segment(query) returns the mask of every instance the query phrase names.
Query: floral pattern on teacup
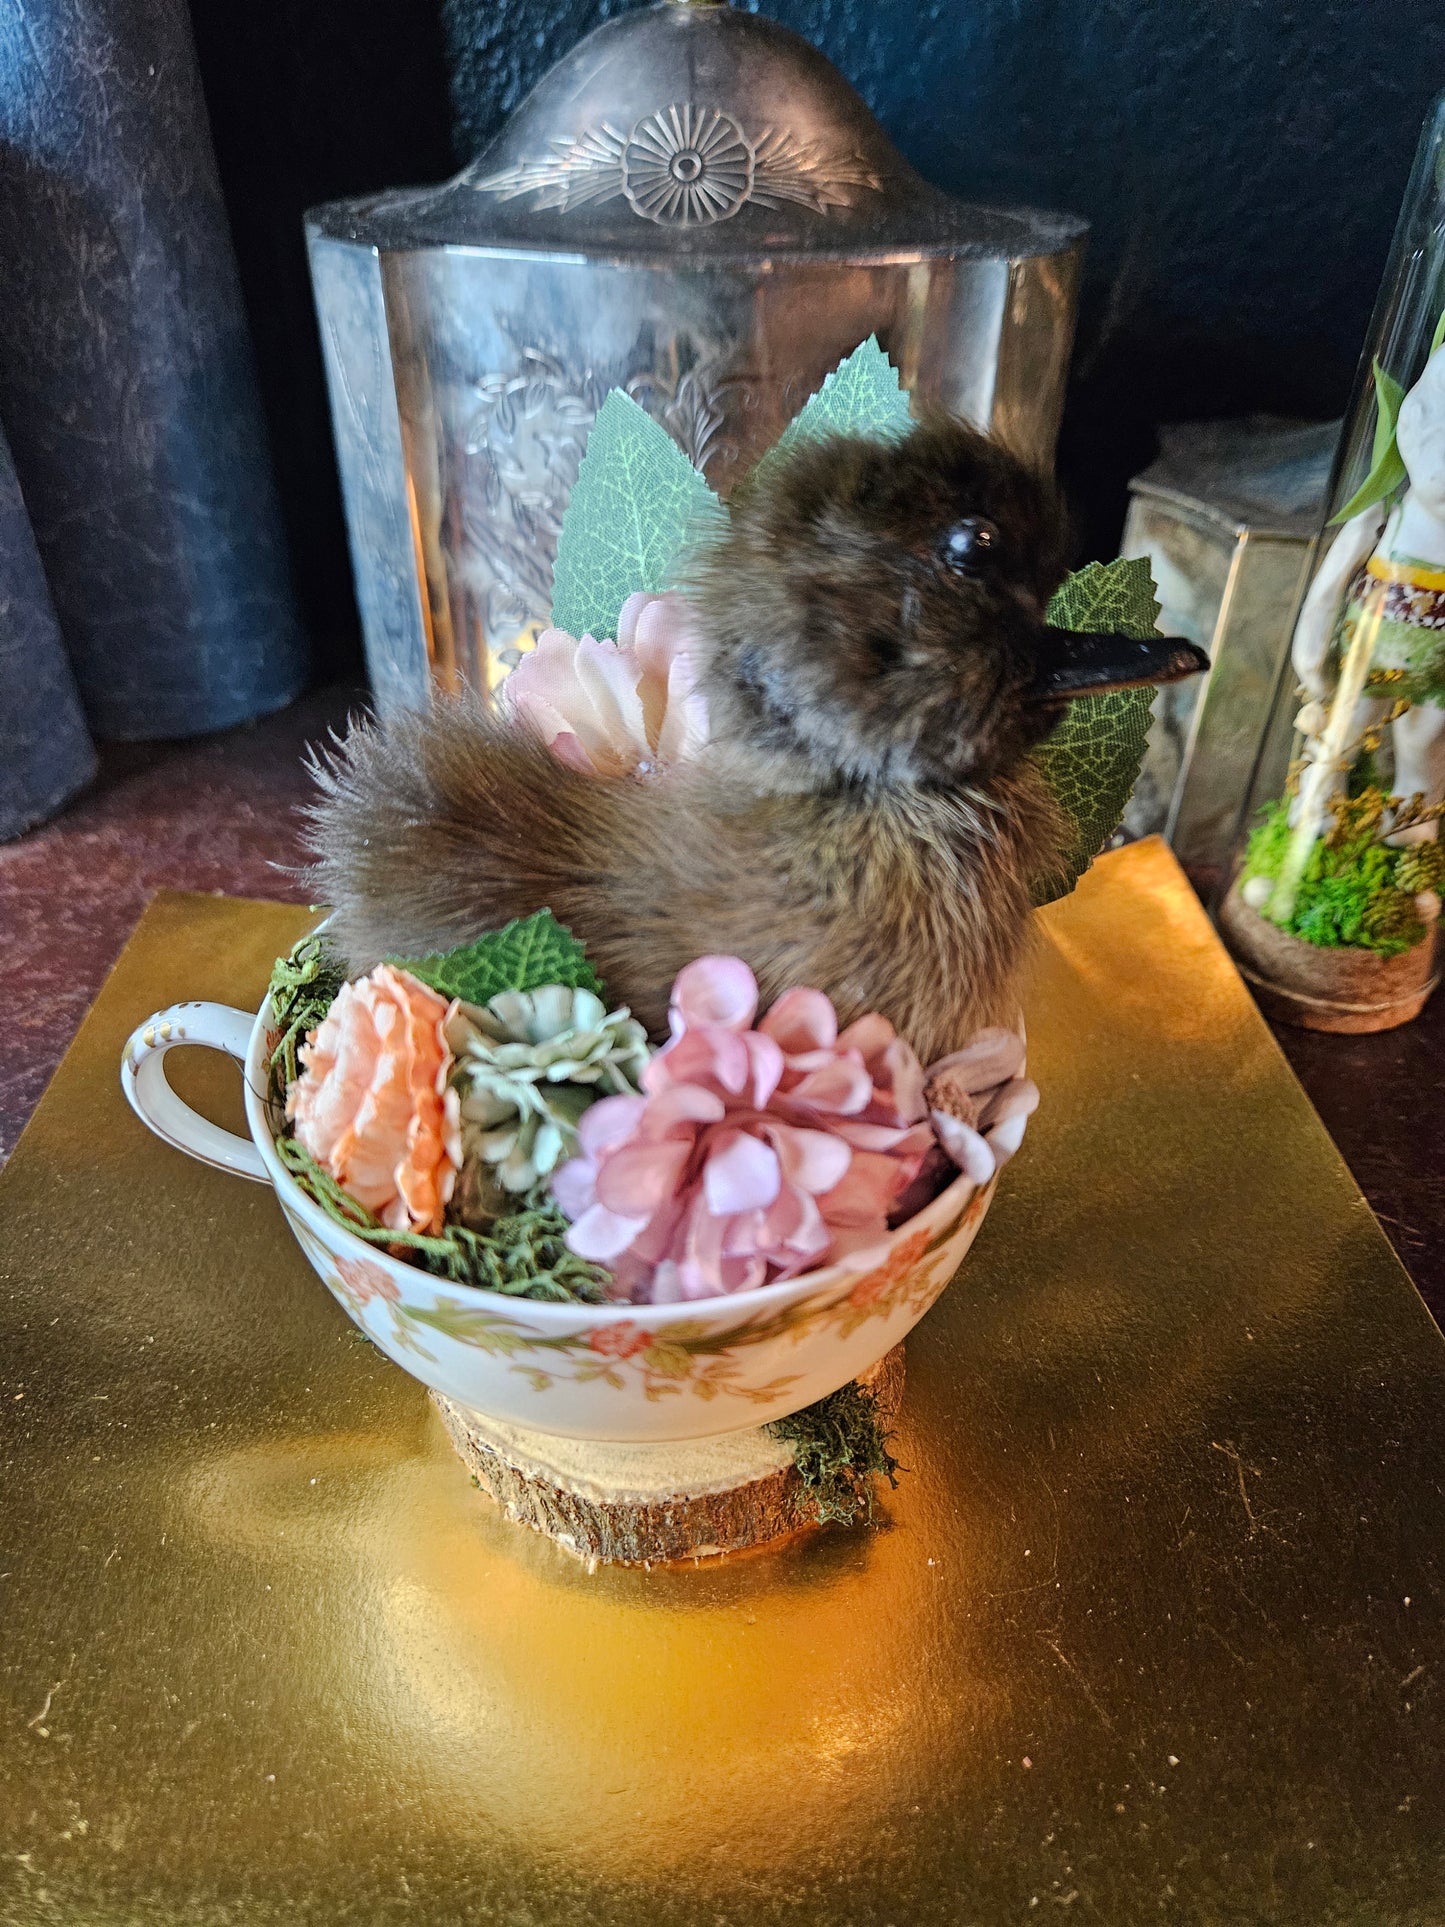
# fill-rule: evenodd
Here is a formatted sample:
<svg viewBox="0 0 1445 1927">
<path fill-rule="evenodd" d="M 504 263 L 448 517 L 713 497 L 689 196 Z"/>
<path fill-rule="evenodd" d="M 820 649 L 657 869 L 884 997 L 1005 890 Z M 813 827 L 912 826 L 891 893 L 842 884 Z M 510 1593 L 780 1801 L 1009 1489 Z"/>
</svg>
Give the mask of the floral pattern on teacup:
<svg viewBox="0 0 1445 1927">
<path fill-rule="evenodd" d="M 826 1301 L 805 1300 L 761 1311 L 740 1323 L 719 1330 L 702 1316 L 675 1322 L 655 1331 L 627 1317 L 564 1334 L 547 1335 L 494 1307 L 496 1301 L 467 1301 L 439 1291 L 431 1304 L 406 1303 L 395 1280 L 379 1264 L 362 1258 L 334 1258 L 306 1228 L 292 1219 L 298 1237 L 337 1298 L 378 1341 L 434 1360 L 420 1336 L 432 1333 L 499 1358 L 541 1393 L 560 1383 L 603 1383 L 620 1390 L 636 1385 L 650 1403 L 687 1393 L 707 1401 L 724 1395 L 762 1405 L 781 1402 L 798 1376 L 789 1372 L 757 1385 L 748 1381 L 745 1356 L 751 1348 L 784 1339 L 793 1345 L 823 1329 L 846 1339 L 866 1321 L 907 1311 L 916 1320 L 938 1297 L 957 1268 L 950 1249 L 959 1233 L 979 1219 L 988 1204 L 988 1188 L 975 1193 L 961 1212 L 936 1231 L 923 1227 L 892 1246 L 882 1260 Z"/>
<path fill-rule="evenodd" d="M 400 1287 L 388 1272 L 375 1262 L 363 1259 L 341 1258 L 335 1260 L 335 1278 L 333 1289 L 349 1307 L 358 1309 L 379 1298 L 395 1303 L 401 1298 Z"/>
</svg>

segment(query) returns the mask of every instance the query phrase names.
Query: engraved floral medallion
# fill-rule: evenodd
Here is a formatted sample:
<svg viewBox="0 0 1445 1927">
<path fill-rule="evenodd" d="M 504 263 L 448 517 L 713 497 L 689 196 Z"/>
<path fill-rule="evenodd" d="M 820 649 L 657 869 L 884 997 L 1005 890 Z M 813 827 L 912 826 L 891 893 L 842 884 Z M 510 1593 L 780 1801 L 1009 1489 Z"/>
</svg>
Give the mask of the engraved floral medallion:
<svg viewBox="0 0 1445 1927">
<path fill-rule="evenodd" d="M 756 155 L 738 123 L 728 114 L 675 104 L 636 123 L 621 158 L 623 192 L 636 214 L 672 227 L 707 224 L 732 217 L 751 195 Z"/>
<path fill-rule="evenodd" d="M 473 187 L 507 200 L 529 195 L 533 210 L 568 210 L 624 198 L 638 217 L 669 227 L 707 226 L 730 218 L 749 203 L 773 209 L 789 202 L 820 213 L 853 205 L 859 191 L 877 191 L 882 180 L 860 155 L 801 140 L 786 130 L 768 127 L 750 133 L 730 112 L 691 103 L 673 103 L 642 117 L 627 133 L 605 122 L 573 138 L 553 140 L 548 151 L 476 180 Z"/>
</svg>

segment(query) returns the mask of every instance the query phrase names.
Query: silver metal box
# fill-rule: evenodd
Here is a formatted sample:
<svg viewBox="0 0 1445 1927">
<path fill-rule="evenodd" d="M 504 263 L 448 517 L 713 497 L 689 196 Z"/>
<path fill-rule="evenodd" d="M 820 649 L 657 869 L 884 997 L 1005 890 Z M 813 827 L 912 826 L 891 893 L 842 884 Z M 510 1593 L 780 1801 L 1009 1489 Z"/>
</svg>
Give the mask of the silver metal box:
<svg viewBox="0 0 1445 1927">
<path fill-rule="evenodd" d="M 919 401 L 960 411 L 1042 465 L 1051 463 L 1072 332 L 1084 223 L 1066 215 L 966 206 L 931 187 L 904 162 L 857 96 L 819 52 L 775 22 L 719 4 L 669 0 L 599 27 L 550 72 L 483 155 L 447 185 L 327 205 L 308 216 L 308 239 L 370 676 L 381 709 L 423 701 L 433 684 L 491 686 L 547 621 L 556 537 L 594 413 L 609 388 L 622 385 L 665 426 L 724 493 L 844 355 L 875 332 Z"/>
<path fill-rule="evenodd" d="M 1305 424 L 1256 417 L 1248 420 L 1165 427 L 1160 459 L 1134 479 L 1121 549 L 1125 556 L 1150 558 L 1166 631 L 1198 643 L 1212 656 L 1209 676 L 1159 689 L 1143 768 L 1122 824 L 1124 839 L 1161 831 L 1197 884 L 1209 885 L 1226 868 L 1256 759 L 1268 750 L 1275 688 L 1287 654 L 1293 618 L 1320 522 L 1340 423 Z M 1285 717 L 1283 754 L 1287 757 L 1289 722 Z"/>
</svg>

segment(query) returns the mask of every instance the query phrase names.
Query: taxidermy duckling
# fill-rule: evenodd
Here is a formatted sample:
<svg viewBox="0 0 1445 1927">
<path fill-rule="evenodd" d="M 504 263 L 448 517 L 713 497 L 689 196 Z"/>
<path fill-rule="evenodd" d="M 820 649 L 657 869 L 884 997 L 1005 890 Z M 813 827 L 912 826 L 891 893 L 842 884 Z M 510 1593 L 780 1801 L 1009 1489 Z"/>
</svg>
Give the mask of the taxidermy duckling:
<svg viewBox="0 0 1445 1927">
<path fill-rule="evenodd" d="M 765 1004 L 793 984 L 823 989 L 846 1021 L 881 1010 L 927 1064 L 988 1023 L 1012 1019 L 1033 887 L 1058 867 L 1068 831 L 1030 756 L 1071 696 L 1175 679 L 1208 665 L 1192 644 L 1051 630 L 1043 612 L 1064 571 L 1065 518 L 1054 491 L 988 438 L 953 420 L 931 420 L 892 445 L 842 436 L 805 444 L 770 463 L 733 505 L 730 525 L 699 558 L 687 591 L 696 609 L 695 663 L 710 721 L 706 748 L 653 778 L 604 777 L 567 767 L 527 728 L 467 698 L 374 725 L 356 724 L 324 769 L 311 818 L 314 891 L 333 906 L 333 933 L 351 969 L 448 948 L 546 906 L 584 942 L 614 1001 L 627 1004 L 655 1036 L 666 1032 L 669 987 L 682 965 L 705 953 L 739 954 L 754 969 Z"/>
</svg>

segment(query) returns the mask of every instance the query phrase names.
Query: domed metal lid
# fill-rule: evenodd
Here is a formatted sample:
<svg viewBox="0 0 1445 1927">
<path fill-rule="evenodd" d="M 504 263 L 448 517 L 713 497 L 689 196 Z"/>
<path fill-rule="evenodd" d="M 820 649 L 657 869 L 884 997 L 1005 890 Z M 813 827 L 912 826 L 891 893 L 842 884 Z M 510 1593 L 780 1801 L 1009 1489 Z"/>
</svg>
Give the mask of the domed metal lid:
<svg viewBox="0 0 1445 1927">
<path fill-rule="evenodd" d="M 819 51 L 778 23 L 713 0 L 666 0 L 599 26 L 549 72 L 480 157 L 442 188 L 398 192 L 334 206 L 313 217 L 323 232 L 388 248 L 454 244 L 600 256 L 729 258 L 783 253 L 845 256 L 936 253 L 1016 257 L 1056 252 L 1080 239 L 1086 224 L 1072 216 L 967 205 L 932 188 L 904 161 L 857 94 Z"/>
</svg>

